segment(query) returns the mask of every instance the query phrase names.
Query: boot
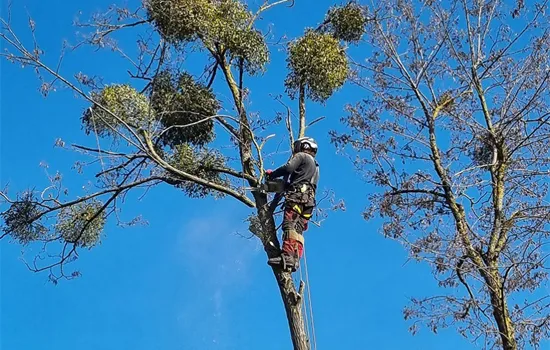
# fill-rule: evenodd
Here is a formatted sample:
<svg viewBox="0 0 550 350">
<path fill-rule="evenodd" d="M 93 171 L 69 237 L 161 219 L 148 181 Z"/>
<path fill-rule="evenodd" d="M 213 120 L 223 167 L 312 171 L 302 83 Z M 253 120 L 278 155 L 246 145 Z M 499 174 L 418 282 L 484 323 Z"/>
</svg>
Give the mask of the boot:
<svg viewBox="0 0 550 350">
<path fill-rule="evenodd" d="M 299 261 L 298 257 L 287 253 L 288 252 L 283 252 L 280 256 L 268 259 L 268 264 L 271 266 L 275 266 L 279 265 L 283 267 L 281 268 L 288 271 L 295 272 L 299 267 Z"/>
<path fill-rule="evenodd" d="M 302 243 L 294 239 L 289 238 L 284 240 L 281 254 L 279 257 L 275 257 L 268 260 L 268 264 L 272 266 L 281 265 L 284 270 L 290 270 L 294 273 L 299 267 L 299 261 L 301 257 L 303 251 L 303 247 Z"/>
</svg>

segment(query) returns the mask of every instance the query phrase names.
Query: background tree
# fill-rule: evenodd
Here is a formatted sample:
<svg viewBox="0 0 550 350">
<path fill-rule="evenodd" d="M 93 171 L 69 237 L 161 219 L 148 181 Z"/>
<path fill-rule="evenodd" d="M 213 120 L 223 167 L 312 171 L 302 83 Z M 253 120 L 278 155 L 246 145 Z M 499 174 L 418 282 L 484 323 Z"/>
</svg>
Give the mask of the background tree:
<svg viewBox="0 0 550 350">
<path fill-rule="evenodd" d="M 413 300 L 404 313 L 406 319 L 413 319 L 412 332 L 423 323 L 436 332 L 439 328 L 453 326 L 464 336 L 475 342 L 482 338 L 484 348 L 521 349 L 530 344 L 535 348 L 550 335 L 549 295 L 545 288 L 548 281 L 549 208 L 548 195 L 550 116 L 549 112 L 550 43 L 547 1 L 538 1 L 525 6 L 523 2 L 453 0 L 420 2 L 383 0 L 368 8 L 367 46 L 372 52 L 364 62 L 356 62 L 355 82 L 365 90 L 365 99 L 348 107 L 349 115 L 343 119 L 350 132 L 332 133 L 335 145 L 358 155 L 354 163 L 367 181 L 383 190 L 369 196 L 369 206 L 364 215 L 369 221 L 377 215 L 383 219 L 383 234 L 402 243 L 408 248 L 411 258 L 429 262 L 439 286 L 447 289 L 447 293 Z"/>
<path fill-rule="evenodd" d="M 45 95 L 60 85 L 71 89 L 89 104 L 81 116 L 84 131 L 92 136 L 94 146 L 72 145 L 74 149 L 92 158 L 88 164 L 97 165 L 96 183 L 72 200 L 60 174 L 50 177 L 51 185 L 41 191 L 29 190 L 12 197 L 6 190 L 0 193 L 7 206 L 2 213 L 1 238 L 10 238 L 24 245 L 36 245 L 44 247 L 28 266 L 34 272 L 46 271 L 53 282 L 78 277 L 79 271 L 68 271 L 67 265 L 77 259 L 81 248 L 92 248 L 100 241 L 107 219 L 119 214 L 119 206 L 131 190 L 150 187 L 164 183 L 183 190 L 189 197 L 200 198 L 207 196 L 230 197 L 255 210 L 249 218 L 251 232 L 260 239 L 269 258 L 279 253 L 275 213 L 281 197 L 272 198 L 257 189 L 265 175 L 263 149 L 271 135 L 264 135 L 282 119 L 258 116 L 248 110 L 246 77 L 261 74 L 267 67 L 270 48 L 263 33 L 255 26 L 262 13 L 277 5 L 292 5 L 290 0 L 266 2 L 252 11 L 239 0 L 147 0 L 137 9 L 114 7 L 79 26 L 89 29 L 85 41 L 79 44 L 112 49 L 130 62 L 129 83 L 106 84 L 81 72 L 72 79 L 60 74 L 60 66 L 46 65 L 38 41 L 27 44 L 13 31 L 9 17 L 3 20 L 0 36 L 7 49 L 1 54 L 10 61 L 35 68 L 42 83 L 41 90 Z M 298 136 L 305 135 L 306 127 L 305 98 L 324 103 L 346 81 L 349 69 L 343 42 L 358 39 L 365 24 L 361 7 L 353 6 L 354 22 L 346 21 L 350 6 L 331 9 L 322 26 L 314 30 L 307 29 L 305 35 L 289 44 L 287 88 L 291 98 L 299 98 Z M 290 274 L 274 267 L 273 272 L 281 292 L 295 349 L 309 349 L 300 303 Z M 116 32 L 141 26 L 145 35 L 136 38 L 140 50 L 134 58 L 112 39 Z M 186 71 L 184 58 L 195 49 L 207 68 L 199 78 Z M 214 88 L 214 81 L 221 81 L 231 97 L 229 101 L 218 99 L 221 92 Z M 294 139 L 289 107 L 286 124 L 289 140 Z M 233 145 L 232 149 L 218 146 L 226 139 Z M 30 28 L 34 39 L 35 25 L 30 18 Z M 57 146 L 66 147 L 65 142 L 58 139 Z"/>
</svg>

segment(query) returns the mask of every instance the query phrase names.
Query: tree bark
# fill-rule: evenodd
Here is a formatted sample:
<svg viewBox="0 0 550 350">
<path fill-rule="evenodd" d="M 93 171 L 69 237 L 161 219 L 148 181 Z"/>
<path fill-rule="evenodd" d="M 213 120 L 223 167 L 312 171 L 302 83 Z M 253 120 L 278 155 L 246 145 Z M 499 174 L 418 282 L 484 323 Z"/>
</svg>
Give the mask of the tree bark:
<svg viewBox="0 0 550 350">
<path fill-rule="evenodd" d="M 274 274 L 279 286 L 282 299 L 285 307 L 289 328 L 294 350 L 310 350 L 309 340 L 306 333 L 304 325 L 304 321 L 301 306 L 301 300 L 296 300 L 295 295 L 297 293 L 290 273 L 279 270 L 274 270 Z"/>
<path fill-rule="evenodd" d="M 225 61 L 225 57 L 221 54 L 216 56 L 233 96 L 234 102 L 239 114 L 239 131 L 240 141 L 239 146 L 240 156 L 244 174 L 254 177 L 254 165 L 252 159 L 252 143 L 253 137 L 242 97 L 242 64 L 240 68 L 239 85 L 234 79 L 230 65 Z M 301 306 L 301 300 L 297 300 L 297 292 L 290 273 L 284 272 L 278 268 L 274 268 L 273 271 L 278 284 L 285 309 L 294 350 L 310 350 L 309 343 L 305 330 Z M 280 252 L 280 245 L 277 238 L 273 212 L 269 207 L 265 194 L 254 193 L 258 217 L 261 223 L 263 232 L 260 237 L 268 258 L 277 256 Z M 305 132 L 305 87 L 303 84 L 300 89 L 300 138 Z M 254 186 L 253 182 L 249 180 L 249 185 Z"/>
<path fill-rule="evenodd" d="M 305 136 L 306 124 L 306 116 L 305 95 L 305 84 L 301 83 L 299 91 L 299 128 L 298 138 L 301 138 Z"/>
<path fill-rule="evenodd" d="M 285 272 L 278 267 L 272 268 L 274 276 L 277 282 L 285 309 L 294 350 L 310 350 L 310 346 L 304 325 L 304 320 L 301 307 L 301 303 L 303 299 L 297 300 L 297 293 L 296 288 L 293 282 L 291 273 Z M 266 195 L 255 193 L 255 199 L 257 207 L 257 214 L 262 226 L 263 233 L 260 238 L 263 244 L 266 254 L 269 258 L 278 256 L 280 253 L 280 245 L 277 236 L 277 232 L 273 212 L 269 207 Z"/>
<path fill-rule="evenodd" d="M 489 290 L 490 298 L 493 310 L 493 316 L 497 324 L 502 343 L 503 350 L 517 350 L 518 348 L 515 336 L 515 332 L 512 320 L 511 320 L 506 299 L 504 293 L 498 272 L 492 272 L 488 273 L 485 277 Z"/>
</svg>

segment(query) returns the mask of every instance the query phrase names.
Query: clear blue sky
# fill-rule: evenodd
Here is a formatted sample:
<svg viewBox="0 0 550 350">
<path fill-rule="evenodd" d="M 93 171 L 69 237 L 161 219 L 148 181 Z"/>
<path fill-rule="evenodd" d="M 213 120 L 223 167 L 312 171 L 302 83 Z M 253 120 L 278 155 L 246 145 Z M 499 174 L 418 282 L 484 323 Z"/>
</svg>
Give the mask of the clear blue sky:
<svg viewBox="0 0 550 350">
<path fill-rule="evenodd" d="M 90 251 L 82 251 L 76 267 L 84 274 L 81 278 L 54 286 L 46 281 L 46 275 L 30 273 L 19 259 L 21 247 L 6 241 L 0 242 L 0 350 L 117 350 L 122 349 L 145 350 L 278 350 L 291 348 L 284 311 L 276 285 L 259 242 L 242 238 L 234 232 L 247 232 L 243 220 L 250 211 L 233 200 L 192 200 L 170 187 L 162 186 L 149 193 L 142 201 L 127 201 L 123 209 L 128 216 L 142 214 L 149 226 L 125 229 L 110 225 L 100 246 Z M 426 265 L 405 264 L 407 254 L 398 243 L 384 239 L 378 232 L 380 222 L 366 223 L 360 216 L 370 189 L 354 173 L 351 163 L 337 154 L 329 143 L 328 130 L 338 127 L 344 104 L 361 99 L 361 92 L 347 87 L 334 96 L 326 106 L 307 104 L 310 115 L 326 115 L 328 119 L 311 130 L 321 145 L 319 158 L 322 168 L 321 187 L 334 189 L 346 201 L 347 211 L 332 214 L 321 228 L 313 227 L 307 232 L 306 243 L 318 349 L 472 349 L 476 348 L 450 330 L 435 335 L 423 328 L 416 337 L 410 334 L 401 312 L 410 297 L 436 294 L 437 288 Z M 7 63 L 1 60 L 0 183 L 9 183 L 12 192 L 47 183 L 39 162 L 48 162 L 50 172 L 61 171 L 75 195 L 86 180 L 69 169 L 78 155 L 52 147 L 56 138 L 93 146 L 96 140 L 83 136 L 79 119 L 84 103 L 73 98 L 69 91 L 59 91 L 44 99 L 38 91 L 39 84 L 32 70 Z M 15 28 L 29 44 L 26 10 L 35 18 L 39 41 L 46 52 L 46 62 L 55 64 L 63 39 L 74 40 L 73 20 L 79 11 L 86 15 L 109 6 L 109 1 L 13 0 L 13 19 Z M 106 82 L 129 82 L 123 62 L 110 52 L 91 54 L 89 50 L 69 54 L 62 67 L 62 73 L 69 76 L 79 72 L 104 75 Z M 314 26 L 321 20 L 331 1 L 297 1 L 293 9 L 278 8 L 267 19 L 276 24 L 276 32 L 297 35 L 307 26 Z M 284 55 L 274 54 L 268 75 L 252 81 L 253 107 L 260 112 L 273 113 L 274 104 L 268 93 L 281 93 L 285 72 Z"/>
</svg>

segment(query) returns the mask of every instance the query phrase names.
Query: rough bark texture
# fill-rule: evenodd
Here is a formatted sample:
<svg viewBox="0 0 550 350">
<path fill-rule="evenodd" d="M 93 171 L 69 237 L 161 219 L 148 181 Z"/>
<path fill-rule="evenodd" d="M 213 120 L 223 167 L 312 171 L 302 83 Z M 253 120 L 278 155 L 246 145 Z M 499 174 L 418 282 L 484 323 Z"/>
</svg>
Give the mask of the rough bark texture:
<svg viewBox="0 0 550 350">
<path fill-rule="evenodd" d="M 273 273 L 278 285 L 283 303 L 285 307 L 291 339 L 295 350 L 308 350 L 310 349 L 304 326 L 304 321 L 301 306 L 301 301 L 296 299 L 297 292 L 290 273 L 285 272 L 278 268 L 274 268 Z M 263 234 L 260 238 L 262 242 L 268 258 L 277 256 L 280 252 L 280 245 L 277 238 L 275 221 L 273 215 L 273 208 L 269 206 L 265 195 L 261 194 L 255 194 L 255 198 L 258 216 L 262 225 Z"/>
<path fill-rule="evenodd" d="M 306 120 L 305 116 L 306 112 L 305 99 L 305 85 L 301 84 L 299 92 L 299 118 L 300 122 L 299 129 L 298 138 L 301 138 L 305 136 L 306 124 Z"/>
<path fill-rule="evenodd" d="M 510 317 L 509 310 L 504 292 L 502 288 L 502 285 L 500 277 L 497 271 L 493 271 L 488 273 L 485 278 L 490 291 L 489 292 L 491 302 L 493 309 L 493 315 L 499 331 L 503 350 L 517 350 L 518 348 L 513 323 Z"/>
<path fill-rule="evenodd" d="M 308 339 L 305 331 L 301 306 L 301 301 L 295 299 L 296 291 L 290 273 L 274 270 L 274 274 L 279 286 L 287 317 L 293 345 L 295 350 L 309 350 L 310 348 Z"/>
</svg>

